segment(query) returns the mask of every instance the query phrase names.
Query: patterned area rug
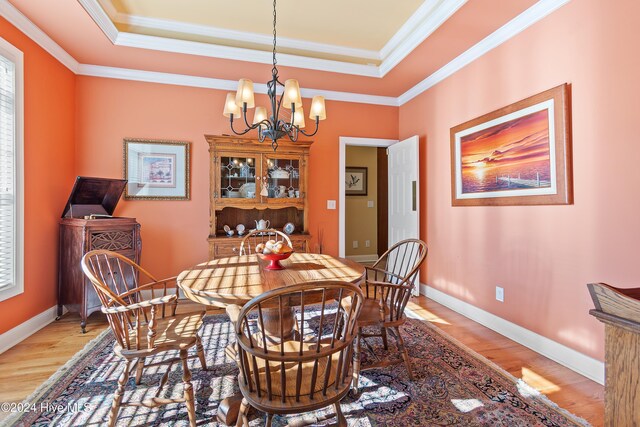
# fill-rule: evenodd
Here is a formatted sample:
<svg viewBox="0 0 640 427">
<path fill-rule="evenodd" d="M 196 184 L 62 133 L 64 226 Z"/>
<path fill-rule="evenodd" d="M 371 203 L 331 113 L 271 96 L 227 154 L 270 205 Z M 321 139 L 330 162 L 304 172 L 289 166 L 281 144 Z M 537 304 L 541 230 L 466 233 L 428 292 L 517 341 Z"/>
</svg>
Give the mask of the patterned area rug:
<svg viewBox="0 0 640 427">
<path fill-rule="evenodd" d="M 362 395 L 357 401 L 347 396 L 342 403 L 343 411 L 351 426 L 583 426 L 589 424 L 559 408 L 540 393 L 451 338 L 425 321 L 410 319 L 402 330 L 411 355 L 416 379 L 411 383 L 403 365 L 363 372 L 361 380 Z M 23 412 L 5 420 L 6 425 L 29 426 L 98 426 L 105 424 L 119 374 L 124 366 L 111 350 L 115 339 L 108 330 L 90 343 L 22 404 Z M 222 399 L 239 391 L 235 381 L 238 371 L 234 363 L 226 358 L 224 349 L 233 339 L 231 324 L 225 315 L 211 315 L 206 317 L 202 333 L 210 371 L 202 371 L 196 358 L 190 360 L 196 397 L 198 425 L 217 425 L 217 407 Z M 185 405 L 174 404 L 158 408 L 122 407 L 117 426 L 188 426 Z M 165 367 L 146 369 L 142 385 L 135 387 L 131 379 L 124 400 L 153 395 Z M 280 426 L 295 423 L 325 424 L 335 422 L 335 418 L 325 419 L 333 412 L 329 409 L 316 413 L 274 418 L 274 425 Z M 181 372 L 178 366 L 173 366 L 165 396 L 182 394 Z M 264 425 L 263 413 L 251 411 L 251 426 Z M 370 340 L 374 348 L 382 343 Z"/>
</svg>

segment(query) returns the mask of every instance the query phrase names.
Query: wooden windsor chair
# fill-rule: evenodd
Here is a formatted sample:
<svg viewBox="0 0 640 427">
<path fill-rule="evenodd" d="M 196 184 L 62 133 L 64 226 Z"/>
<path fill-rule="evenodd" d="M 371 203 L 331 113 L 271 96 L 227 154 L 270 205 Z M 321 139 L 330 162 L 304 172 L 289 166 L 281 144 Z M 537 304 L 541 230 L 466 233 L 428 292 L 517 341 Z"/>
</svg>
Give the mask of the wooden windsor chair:
<svg viewBox="0 0 640 427">
<path fill-rule="evenodd" d="M 240 246 L 239 255 L 250 255 L 255 253 L 256 246 L 260 243 L 265 243 L 270 240 L 281 241 L 286 243 L 290 247 L 292 247 L 292 243 L 289 237 L 284 233 L 275 229 L 265 229 L 263 230 L 253 230 L 242 239 Z"/>
<path fill-rule="evenodd" d="M 413 381 L 413 375 L 409 356 L 399 329 L 406 321 L 405 309 L 414 289 L 416 279 L 420 268 L 426 258 L 428 250 L 426 243 L 417 239 L 407 239 L 397 243 L 389 249 L 370 267 L 365 267 L 365 278 L 362 286 L 365 294 L 362 311 L 358 320 L 358 335 L 355 346 L 356 357 L 354 364 L 354 393 L 358 393 L 359 378 L 361 370 L 360 358 L 363 341 L 377 361 L 367 366 L 366 370 L 378 368 L 404 362 L 409 378 Z M 387 335 L 388 329 L 397 342 L 397 349 L 402 357 L 398 359 L 382 359 L 376 355 L 371 346 L 366 342 L 366 338 L 373 337 L 382 337 L 384 349 L 389 350 Z M 374 329 L 379 328 L 380 333 L 363 332 L 365 327 Z"/>
<path fill-rule="evenodd" d="M 178 299 L 175 277 L 159 281 L 147 271 L 126 257 L 117 253 L 105 250 L 96 250 L 86 253 L 81 262 L 83 272 L 91 281 L 102 303 L 102 309 L 116 338 L 114 352 L 126 361 L 125 368 L 119 378 L 108 421 L 110 427 L 115 426 L 120 406 L 142 406 L 151 408 L 172 403 L 186 403 L 190 426 L 194 427 L 196 422 L 194 392 L 191 382 L 191 374 L 187 364 L 188 350 L 195 346 L 202 368 L 206 370 L 206 359 L 201 340 L 197 333 L 201 326 L 205 311 L 192 313 L 176 314 Z M 125 387 L 134 364 L 136 369 L 135 383 L 140 385 L 144 368 L 165 364 L 170 364 L 161 380 L 155 397 L 139 402 L 122 402 Z M 171 370 L 171 364 L 181 362 L 184 388 L 183 397 L 178 399 L 168 399 L 159 397 Z M 159 362 L 146 364 L 145 358 L 170 350 L 179 351 L 179 357 Z M 151 281 L 140 286 L 141 276 Z"/>
<path fill-rule="evenodd" d="M 271 426 L 273 414 L 297 414 L 312 411 L 333 405 L 335 410 L 339 426 L 347 426 L 346 420 L 340 408 L 340 401 L 349 391 L 352 381 L 353 344 L 357 334 L 356 323 L 363 301 L 363 292 L 357 285 L 336 281 L 322 281 L 290 286 L 266 292 L 250 301 L 241 309 L 237 306 L 229 306 L 227 311 L 234 322 L 237 341 L 234 355 L 240 370 L 239 385 L 243 398 L 236 426 L 248 426 L 247 414 L 250 406 L 267 413 L 266 426 Z M 279 336 L 273 337 L 266 334 L 264 311 L 271 309 L 280 309 L 281 319 L 286 316 L 285 310 L 296 307 L 296 337 L 287 340 L 281 320 Z M 349 302 L 347 310 L 340 304 L 344 300 Z"/>
</svg>

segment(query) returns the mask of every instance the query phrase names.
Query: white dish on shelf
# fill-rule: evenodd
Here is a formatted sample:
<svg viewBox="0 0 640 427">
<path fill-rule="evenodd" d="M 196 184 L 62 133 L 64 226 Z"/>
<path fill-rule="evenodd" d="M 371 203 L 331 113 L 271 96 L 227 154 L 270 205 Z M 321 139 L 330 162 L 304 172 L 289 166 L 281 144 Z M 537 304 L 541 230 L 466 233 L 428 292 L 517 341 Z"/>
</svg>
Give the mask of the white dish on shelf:
<svg viewBox="0 0 640 427">
<path fill-rule="evenodd" d="M 283 230 L 287 235 L 291 235 L 295 230 L 295 226 L 293 223 L 289 222 L 284 225 Z"/>
<path fill-rule="evenodd" d="M 282 179 L 288 179 L 290 175 L 288 171 L 280 169 L 276 169 L 278 170 L 273 170 L 269 173 L 271 178 Z"/>
<path fill-rule="evenodd" d="M 227 191 L 227 197 L 230 198 L 241 198 L 242 196 L 240 192 L 238 191 Z"/>
<path fill-rule="evenodd" d="M 256 184 L 254 183 L 246 183 L 241 186 L 239 191 L 240 195 L 243 199 L 248 197 L 248 193 L 251 192 L 255 195 L 256 188 Z"/>
<path fill-rule="evenodd" d="M 243 235 L 245 231 L 245 226 L 242 224 L 238 224 L 236 227 L 237 232 L 239 236 Z"/>
</svg>

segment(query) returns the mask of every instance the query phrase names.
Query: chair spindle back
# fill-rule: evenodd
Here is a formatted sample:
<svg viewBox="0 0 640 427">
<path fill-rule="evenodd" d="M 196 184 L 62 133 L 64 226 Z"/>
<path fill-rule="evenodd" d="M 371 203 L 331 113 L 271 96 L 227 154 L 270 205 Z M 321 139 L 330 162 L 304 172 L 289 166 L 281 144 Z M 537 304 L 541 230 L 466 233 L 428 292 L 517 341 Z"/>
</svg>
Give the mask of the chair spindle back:
<svg viewBox="0 0 640 427">
<path fill-rule="evenodd" d="M 371 268 L 366 268 L 365 293 L 367 297 L 379 300 L 388 308 L 388 313 L 384 313 L 387 321 L 396 321 L 404 316 L 404 311 L 413 291 L 420 268 L 426 258 L 428 250 L 426 243 L 417 239 L 407 239 L 397 243 L 387 250 L 374 264 Z"/>
<path fill-rule="evenodd" d="M 175 315 L 177 304 L 177 296 L 174 290 L 171 295 L 172 288 L 167 286 L 174 280 L 169 279 L 160 282 L 147 271 L 125 256 L 108 250 L 95 250 L 86 253 L 81 262 L 83 272 L 90 280 L 102 304 L 102 310 L 106 315 L 111 328 L 119 345 L 126 350 L 142 350 L 154 348 L 155 330 L 157 319 Z M 140 285 L 141 279 L 148 279 L 144 285 Z"/>
<path fill-rule="evenodd" d="M 289 398 L 298 402 L 302 399 L 321 399 L 329 393 L 346 393 L 351 383 L 353 351 L 353 343 L 357 334 L 356 321 L 360 311 L 364 295 L 358 286 L 346 282 L 324 281 L 291 286 L 270 291 L 253 299 L 242 308 L 235 326 L 238 345 L 238 359 L 241 371 L 240 386 L 265 401 L 285 403 Z M 295 332 L 293 337 L 286 336 L 287 328 L 282 319 L 287 318 L 286 310 L 294 310 Z M 276 336 L 269 335 L 268 330 L 276 330 Z M 277 319 L 276 324 L 267 325 Z"/>
</svg>

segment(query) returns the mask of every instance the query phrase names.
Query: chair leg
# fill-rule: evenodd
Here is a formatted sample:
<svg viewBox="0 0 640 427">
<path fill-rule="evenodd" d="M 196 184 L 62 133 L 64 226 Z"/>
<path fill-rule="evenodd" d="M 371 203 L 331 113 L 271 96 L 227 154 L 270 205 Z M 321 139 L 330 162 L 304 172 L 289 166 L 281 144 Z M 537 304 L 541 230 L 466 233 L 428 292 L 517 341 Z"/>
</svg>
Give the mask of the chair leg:
<svg viewBox="0 0 640 427">
<path fill-rule="evenodd" d="M 186 349 L 182 349 L 180 352 L 180 356 L 182 367 L 183 373 L 182 377 L 183 381 L 184 391 L 183 391 L 189 419 L 189 423 L 190 427 L 196 427 L 196 419 L 195 406 L 193 386 L 191 382 L 191 378 L 192 376 L 188 367 L 188 353 Z"/>
<path fill-rule="evenodd" d="M 136 385 L 140 385 L 142 377 L 144 366 L 145 359 L 146 358 L 142 357 L 140 358 L 139 358 L 136 364 L 136 370 L 135 381 Z"/>
<path fill-rule="evenodd" d="M 108 427 L 114 427 L 116 423 L 126 384 L 129 378 L 129 371 L 130 371 L 132 362 L 127 359 L 124 371 L 123 371 L 118 380 L 118 386 L 114 395 L 110 412 L 108 420 Z"/>
<path fill-rule="evenodd" d="M 342 412 L 340 402 L 336 402 L 335 404 L 334 402 L 334 408 L 336 413 L 337 419 L 337 426 L 340 427 L 345 427 L 348 425 L 343 413 Z"/>
<path fill-rule="evenodd" d="M 400 333 L 399 327 L 395 326 L 394 329 L 396 336 L 396 341 L 397 339 L 399 349 L 402 354 L 403 359 L 410 379 L 413 380 L 414 378 L 412 370 L 411 365 L 410 359 L 403 339 Z"/>
<path fill-rule="evenodd" d="M 362 341 L 361 334 L 362 330 L 360 329 L 356 338 L 354 346 L 355 348 L 355 355 L 353 369 L 353 380 L 352 391 L 354 396 L 357 396 L 359 392 L 359 382 L 361 362 L 361 339 Z"/>
<path fill-rule="evenodd" d="M 269 413 L 267 413 L 267 417 L 265 423 L 265 427 L 270 427 L 272 426 L 273 414 Z"/>
<path fill-rule="evenodd" d="M 236 427 L 247 427 L 249 426 L 248 419 L 248 414 L 250 407 L 250 406 L 247 400 L 243 398 L 242 401 L 239 411 L 237 420 L 236 425 Z"/>
<path fill-rule="evenodd" d="M 200 336 L 196 336 L 196 348 L 199 360 L 200 360 L 202 370 L 207 370 L 206 357 L 204 351 L 204 350 Z"/>
<path fill-rule="evenodd" d="M 388 345 L 387 332 L 385 327 L 383 325 L 381 328 L 381 332 L 384 348 L 386 350 L 388 350 Z"/>
</svg>

